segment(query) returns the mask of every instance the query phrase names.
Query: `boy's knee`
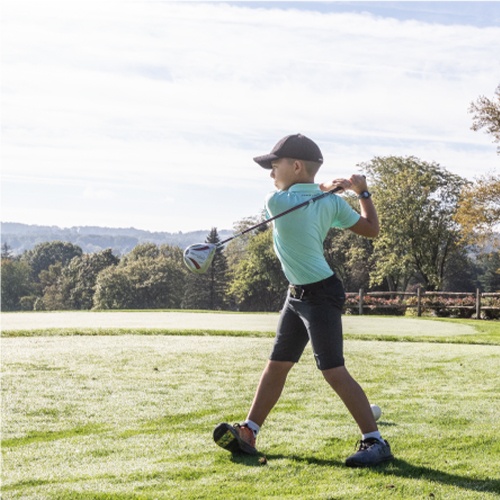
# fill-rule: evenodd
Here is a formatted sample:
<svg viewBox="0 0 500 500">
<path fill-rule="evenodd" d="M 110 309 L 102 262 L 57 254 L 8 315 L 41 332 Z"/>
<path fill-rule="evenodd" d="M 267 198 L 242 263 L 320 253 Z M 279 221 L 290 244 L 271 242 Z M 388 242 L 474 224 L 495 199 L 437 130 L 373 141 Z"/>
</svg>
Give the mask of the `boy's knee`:
<svg viewBox="0 0 500 500">
<path fill-rule="evenodd" d="M 294 365 L 295 364 L 294 362 L 269 360 L 266 369 L 267 371 L 271 371 L 277 373 L 288 373 Z"/>
<path fill-rule="evenodd" d="M 323 376 L 327 382 L 331 385 L 341 384 L 351 378 L 351 377 L 345 366 L 340 366 L 328 369 L 322 371 Z"/>
</svg>

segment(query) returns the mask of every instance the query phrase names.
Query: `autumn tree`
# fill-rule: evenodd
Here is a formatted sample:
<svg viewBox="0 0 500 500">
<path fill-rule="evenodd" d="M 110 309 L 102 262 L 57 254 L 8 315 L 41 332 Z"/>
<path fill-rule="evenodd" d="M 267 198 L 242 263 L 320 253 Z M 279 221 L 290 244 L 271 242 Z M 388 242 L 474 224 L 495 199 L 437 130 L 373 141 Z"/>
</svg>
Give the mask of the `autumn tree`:
<svg viewBox="0 0 500 500">
<path fill-rule="evenodd" d="M 500 176 L 491 174 L 479 178 L 472 182 L 465 184 L 461 191 L 458 204 L 458 209 L 454 217 L 455 221 L 461 226 L 461 237 L 467 244 L 483 247 L 494 242 L 493 234 L 498 227 L 500 219 Z"/>
<path fill-rule="evenodd" d="M 480 96 L 477 100 L 470 105 L 469 112 L 473 114 L 473 124 L 470 128 L 475 131 L 485 128 L 487 133 L 493 136 L 493 141 L 498 143 L 500 140 L 500 85 L 495 89 L 494 97 L 490 99 L 484 96 Z M 497 148 L 497 153 L 500 154 L 500 145 Z"/>
</svg>

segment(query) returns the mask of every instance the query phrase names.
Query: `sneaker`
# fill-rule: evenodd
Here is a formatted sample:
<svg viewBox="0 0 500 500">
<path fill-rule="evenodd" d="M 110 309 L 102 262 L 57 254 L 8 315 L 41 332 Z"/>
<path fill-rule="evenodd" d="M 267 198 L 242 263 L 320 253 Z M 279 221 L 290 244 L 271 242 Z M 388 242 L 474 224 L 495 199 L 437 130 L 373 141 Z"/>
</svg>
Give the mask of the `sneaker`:
<svg viewBox="0 0 500 500">
<path fill-rule="evenodd" d="M 393 460 L 394 456 L 392 455 L 389 443 L 384 440 L 383 442 L 374 438 L 358 441 L 359 446 L 358 451 L 346 459 L 345 466 L 352 467 L 368 467 L 377 465 L 389 461 Z"/>
<path fill-rule="evenodd" d="M 256 455 L 257 451 L 255 447 L 255 437 L 253 431 L 246 425 L 235 424 L 232 426 L 226 423 L 222 423 L 217 425 L 213 433 L 214 440 L 217 445 L 233 453 L 243 452 L 252 455 Z"/>
</svg>

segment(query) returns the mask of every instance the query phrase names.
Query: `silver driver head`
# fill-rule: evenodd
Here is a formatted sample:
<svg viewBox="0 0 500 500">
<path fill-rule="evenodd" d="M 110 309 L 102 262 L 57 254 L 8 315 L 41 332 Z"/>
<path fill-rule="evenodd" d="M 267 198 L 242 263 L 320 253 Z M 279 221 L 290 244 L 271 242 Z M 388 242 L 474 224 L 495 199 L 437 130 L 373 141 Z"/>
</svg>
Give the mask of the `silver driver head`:
<svg viewBox="0 0 500 500">
<path fill-rule="evenodd" d="M 217 248 L 215 244 L 209 243 L 202 244 L 194 244 L 189 246 L 185 249 L 183 257 L 186 265 L 193 273 L 202 274 L 206 272 L 210 266 L 214 257 Z"/>
</svg>

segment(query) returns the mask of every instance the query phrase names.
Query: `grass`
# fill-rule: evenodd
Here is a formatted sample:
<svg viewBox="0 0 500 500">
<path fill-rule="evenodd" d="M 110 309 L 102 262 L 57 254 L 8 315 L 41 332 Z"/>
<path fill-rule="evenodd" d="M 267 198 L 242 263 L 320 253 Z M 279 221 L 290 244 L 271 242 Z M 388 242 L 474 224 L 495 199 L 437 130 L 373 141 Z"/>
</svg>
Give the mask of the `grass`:
<svg viewBox="0 0 500 500">
<path fill-rule="evenodd" d="M 20 313 L 2 314 L 3 337 L 64 336 L 132 335 L 232 336 L 273 337 L 278 317 L 276 313 L 271 314 L 210 312 L 178 311 L 131 311 L 95 312 L 80 312 Z M 345 338 L 351 340 L 371 340 L 479 344 L 500 345 L 500 321 L 492 321 L 453 319 L 438 319 L 407 317 L 365 316 L 344 316 L 344 330 Z"/>
<path fill-rule="evenodd" d="M 497 374 L 500 346 L 464 343 L 481 335 L 483 340 L 498 345 L 499 329 L 494 322 L 447 322 L 426 320 L 434 342 L 407 342 L 404 334 L 392 333 L 388 342 L 381 333 L 363 330 L 347 332 L 346 353 L 347 366 L 364 387 L 371 400 L 381 406 L 383 414 L 379 423 L 382 433 L 390 441 L 397 459 L 393 463 L 368 470 L 348 469 L 342 463 L 353 450 L 358 431 L 338 398 L 331 392 L 316 369 L 309 349 L 290 375 L 283 396 L 260 433 L 258 445 L 268 464 L 262 466 L 257 457 L 231 456 L 213 444 L 210 432 L 219 421 L 239 421 L 244 418 L 272 342 L 267 332 L 237 332 L 241 336 L 194 335 L 157 335 L 132 335 L 114 331 L 117 335 L 90 335 L 14 336 L 2 338 L 3 498 L 8 499 L 292 499 L 409 499 L 420 498 L 479 499 L 498 498 L 500 479 L 498 471 L 500 390 Z M 450 335 L 448 325 L 453 325 L 460 342 L 445 344 Z M 482 327 L 468 335 L 457 326 Z M 399 319 L 399 327 L 404 329 L 405 319 Z"/>
</svg>

